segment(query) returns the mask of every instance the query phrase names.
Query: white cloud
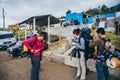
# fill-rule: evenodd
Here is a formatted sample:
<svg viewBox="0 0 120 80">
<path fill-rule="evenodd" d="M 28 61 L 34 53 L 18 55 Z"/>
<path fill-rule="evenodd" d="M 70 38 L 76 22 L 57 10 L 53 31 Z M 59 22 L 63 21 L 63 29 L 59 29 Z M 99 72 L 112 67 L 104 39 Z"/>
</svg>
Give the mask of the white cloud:
<svg viewBox="0 0 120 80">
<path fill-rule="evenodd" d="M 2 9 L 3 8 L 5 8 L 5 12 L 7 13 L 6 18 L 6 26 L 10 24 L 14 24 L 18 22 L 20 22 L 32 16 L 43 15 L 47 14 L 51 14 L 57 17 L 65 15 L 66 11 L 70 9 L 71 10 L 74 12 L 80 12 L 85 11 L 89 9 L 91 6 L 91 8 L 98 7 L 98 5 L 102 5 L 104 4 L 108 6 L 109 7 L 114 5 L 120 3 L 120 0 L 0 0 L 0 9 Z M 0 11 L 0 28 L 2 25 L 2 15 L 1 10 Z"/>
</svg>

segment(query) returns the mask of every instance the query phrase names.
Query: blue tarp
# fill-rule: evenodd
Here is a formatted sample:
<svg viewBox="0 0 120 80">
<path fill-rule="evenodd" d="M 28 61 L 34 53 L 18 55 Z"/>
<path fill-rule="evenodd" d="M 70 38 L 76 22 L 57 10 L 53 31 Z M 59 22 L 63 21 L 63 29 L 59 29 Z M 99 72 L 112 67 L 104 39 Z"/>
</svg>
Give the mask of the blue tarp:
<svg viewBox="0 0 120 80">
<path fill-rule="evenodd" d="M 70 13 L 72 14 L 67 14 L 66 17 L 67 22 L 69 20 L 76 20 L 81 24 L 83 24 L 83 13 Z M 88 19 L 88 24 L 92 24 L 93 23 L 93 19 L 94 18 L 90 17 Z"/>
<path fill-rule="evenodd" d="M 67 21 L 72 20 L 76 20 L 81 24 L 83 24 L 83 13 L 77 13 L 73 12 L 75 13 L 66 14 L 66 19 Z M 115 13 L 108 13 L 110 14 L 97 15 L 98 16 L 100 17 L 98 18 L 104 18 L 115 17 Z M 88 20 L 88 24 L 90 24 L 94 23 L 94 17 L 89 17 Z"/>
<path fill-rule="evenodd" d="M 104 18 L 115 17 L 115 13 L 110 13 L 108 14 L 99 15 L 98 14 L 99 18 Z"/>
</svg>

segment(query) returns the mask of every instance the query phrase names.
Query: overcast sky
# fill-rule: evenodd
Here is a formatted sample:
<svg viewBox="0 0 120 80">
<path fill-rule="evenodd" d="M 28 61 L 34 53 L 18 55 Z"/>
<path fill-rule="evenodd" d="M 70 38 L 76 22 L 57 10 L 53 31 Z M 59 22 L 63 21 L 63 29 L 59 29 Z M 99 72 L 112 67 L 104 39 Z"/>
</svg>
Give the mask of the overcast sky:
<svg viewBox="0 0 120 80">
<path fill-rule="evenodd" d="M 80 12 L 88 10 L 90 8 L 94 8 L 99 6 L 97 5 L 102 5 L 104 4 L 108 6 L 109 7 L 113 6 L 120 3 L 120 0 L 0 0 L 0 26 L 1 28 L 3 24 L 2 19 L 2 8 L 6 9 L 5 10 L 6 27 L 11 24 L 14 24 L 18 22 L 21 22 L 26 19 L 30 17 L 35 16 L 42 15 L 51 14 L 57 17 L 59 17 L 65 15 L 65 14 L 67 10 L 71 10 L 73 12 Z"/>
</svg>

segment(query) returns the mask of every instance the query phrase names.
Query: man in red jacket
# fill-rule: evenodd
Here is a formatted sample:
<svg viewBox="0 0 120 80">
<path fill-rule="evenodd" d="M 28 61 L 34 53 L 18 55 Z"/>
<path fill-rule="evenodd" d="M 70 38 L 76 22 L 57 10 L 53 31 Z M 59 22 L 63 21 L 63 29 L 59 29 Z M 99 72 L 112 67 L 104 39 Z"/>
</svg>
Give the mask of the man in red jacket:
<svg viewBox="0 0 120 80">
<path fill-rule="evenodd" d="M 39 76 L 40 62 L 41 51 L 44 49 L 44 45 L 43 41 L 46 40 L 47 36 L 45 35 L 48 33 L 44 32 L 40 31 L 42 32 L 37 33 L 37 36 L 36 36 L 24 41 L 23 44 L 29 49 L 31 53 L 30 57 L 31 57 L 32 68 L 31 73 L 31 80 L 39 80 Z"/>
</svg>

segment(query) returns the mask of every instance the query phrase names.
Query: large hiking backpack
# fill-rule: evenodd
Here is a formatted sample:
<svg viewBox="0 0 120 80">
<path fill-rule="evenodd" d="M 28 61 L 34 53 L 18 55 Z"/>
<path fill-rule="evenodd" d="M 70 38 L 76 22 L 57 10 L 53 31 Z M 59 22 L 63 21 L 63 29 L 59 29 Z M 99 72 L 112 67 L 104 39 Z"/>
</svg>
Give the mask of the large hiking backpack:
<svg viewBox="0 0 120 80">
<path fill-rule="evenodd" d="M 105 61 L 109 58 L 115 57 L 119 59 L 120 59 L 120 51 L 117 49 L 116 49 L 115 45 L 112 44 L 110 40 L 111 39 L 106 39 L 102 38 L 102 39 L 104 43 L 104 51 L 100 54 L 105 57 L 104 58 L 104 60 L 102 57 L 103 61 Z"/>
<path fill-rule="evenodd" d="M 89 47 L 89 41 L 93 39 L 93 37 L 91 35 L 91 29 L 87 27 L 84 28 L 82 28 L 81 31 L 81 37 L 83 37 L 85 41 L 85 48 L 84 53 L 85 51 L 85 57 L 86 59 L 93 58 L 95 50 L 94 46 L 93 48 Z"/>
<path fill-rule="evenodd" d="M 106 39 L 102 38 L 102 39 L 104 42 L 104 47 L 105 47 L 103 52 L 101 53 L 100 60 L 107 63 L 106 64 L 106 65 L 111 68 L 120 68 L 120 50 L 116 49 L 115 45 L 112 44 L 109 39 Z"/>
</svg>

